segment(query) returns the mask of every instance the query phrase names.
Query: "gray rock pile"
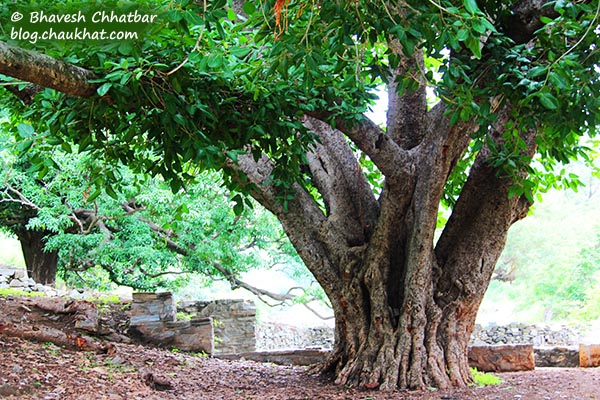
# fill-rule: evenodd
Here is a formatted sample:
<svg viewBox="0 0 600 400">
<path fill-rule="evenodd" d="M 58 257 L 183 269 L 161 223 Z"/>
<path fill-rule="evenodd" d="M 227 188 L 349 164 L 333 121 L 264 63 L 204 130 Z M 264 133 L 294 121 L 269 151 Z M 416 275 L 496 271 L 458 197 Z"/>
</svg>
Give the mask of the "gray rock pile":
<svg viewBox="0 0 600 400">
<path fill-rule="evenodd" d="M 567 346 L 576 345 L 581 341 L 582 335 L 580 329 L 564 326 L 532 325 L 518 324 L 514 323 L 506 326 L 498 326 L 492 325 L 484 328 L 480 325 L 476 325 L 471 339 L 472 344 L 477 345 L 531 344 L 537 347 L 548 346 Z"/>
<path fill-rule="evenodd" d="M 0 289 L 13 289 L 22 291 L 26 293 L 36 292 L 44 294 L 48 296 L 68 296 L 72 298 L 80 299 L 85 297 L 84 291 L 81 289 L 74 289 L 69 291 L 59 290 L 49 286 L 37 283 L 33 279 L 28 277 L 26 270 L 8 267 L 0 264 Z"/>
</svg>

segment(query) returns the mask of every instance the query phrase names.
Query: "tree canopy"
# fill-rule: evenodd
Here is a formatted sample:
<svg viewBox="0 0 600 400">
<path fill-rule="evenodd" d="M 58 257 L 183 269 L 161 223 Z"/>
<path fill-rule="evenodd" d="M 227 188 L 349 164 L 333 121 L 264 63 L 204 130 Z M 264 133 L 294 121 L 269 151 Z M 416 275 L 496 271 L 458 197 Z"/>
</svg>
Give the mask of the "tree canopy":
<svg viewBox="0 0 600 400">
<path fill-rule="evenodd" d="M 0 43 L 0 73 L 34 84 L 6 79 L 6 88 L 16 95 L 6 104 L 23 118 L 13 128 L 24 154 L 71 142 L 109 165 L 128 164 L 131 169 L 165 177 L 175 191 L 193 178 L 198 169 L 221 169 L 226 188 L 251 196 L 277 216 L 296 250 L 326 292 L 336 316 L 336 345 L 323 370 L 334 370 L 337 383 L 387 389 L 468 384 L 467 344 L 480 303 L 506 239 L 507 228 L 526 215 L 537 191 L 549 186 L 576 183 L 576 177 L 555 174 L 555 165 L 590 156 L 584 138 L 595 135 L 600 110 L 597 42 L 600 2 L 463 0 L 326 2 L 293 0 L 195 2 L 182 0 L 152 3 L 159 18 L 146 32 L 146 39 L 132 42 Z M 388 97 L 387 123 L 382 128 L 364 116 L 382 86 Z M 436 242 L 435 236 L 440 202 L 453 210 Z M 92 184 L 112 190 L 105 180 L 92 180 Z M 8 18 L 15 8 L 6 7 L 1 18 Z M 238 213 L 247 200 L 236 197 Z M 440 101 L 427 100 L 430 89 Z"/>
</svg>

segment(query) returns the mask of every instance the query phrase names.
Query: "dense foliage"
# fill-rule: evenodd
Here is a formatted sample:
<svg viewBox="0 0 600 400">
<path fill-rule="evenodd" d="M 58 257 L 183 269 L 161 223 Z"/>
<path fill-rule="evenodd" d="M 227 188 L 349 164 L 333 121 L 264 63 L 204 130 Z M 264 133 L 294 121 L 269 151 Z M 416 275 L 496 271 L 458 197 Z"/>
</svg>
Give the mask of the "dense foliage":
<svg viewBox="0 0 600 400">
<path fill-rule="evenodd" d="M 267 268 L 275 263 L 294 262 L 294 253 L 274 218 L 259 207 L 248 209 L 238 215 L 234 214 L 232 196 L 220 186 L 220 176 L 214 172 L 197 175 L 195 183 L 174 194 L 168 184 L 161 179 L 135 174 L 124 166 L 112 170 L 88 155 L 56 148 L 50 153 L 45 153 L 47 162 L 43 171 L 39 171 L 39 165 L 13 155 L 14 143 L 4 135 L 2 158 L 2 190 L 0 194 L 0 223 L 3 229 L 16 234 L 22 228 L 47 232 L 45 250 L 59 252 L 59 272 L 69 285 L 107 288 L 116 283 L 140 289 L 149 289 L 159 287 L 173 287 L 186 282 L 190 273 L 205 275 L 206 282 L 211 275 L 224 275 L 215 268 L 216 263 L 235 275 L 253 268 Z M 108 183 L 102 192 L 94 192 L 91 171 L 103 171 L 102 176 L 109 182 L 118 182 L 117 192 Z M 30 151 L 29 157 L 43 157 L 34 151 Z"/>
<path fill-rule="evenodd" d="M 386 70 L 398 68 L 401 55 L 385 45 L 391 38 L 398 41 L 403 53 L 410 56 L 418 48 L 425 52 L 427 71 L 407 70 L 396 88 L 400 93 L 413 91 L 423 79 L 435 89 L 437 96 L 450 104 L 453 122 L 477 119 L 482 128 L 446 188 L 446 204 L 452 205 L 466 177 L 468 166 L 484 143 L 495 148 L 491 162 L 514 175 L 525 169 L 529 172 L 525 180 L 520 174 L 512 195 L 527 194 L 555 183 L 554 166 L 586 154 L 586 147 L 578 143 L 583 130 L 593 135 L 597 124 L 599 82 L 596 68 L 588 67 L 597 63 L 598 53 L 596 46 L 598 10 L 594 3 L 555 1 L 545 6 L 555 10 L 551 17 L 542 17 L 543 26 L 535 33 L 539 40 L 534 47 L 494 27 L 510 18 L 510 5 L 517 2 L 407 2 L 246 2 L 243 8 L 248 18 L 237 15 L 225 0 L 200 3 L 183 0 L 146 6 L 159 15 L 159 22 L 151 26 L 144 39 L 136 42 L 58 42 L 17 43 L 90 69 L 98 73 L 98 99 L 90 102 L 51 91 L 41 92 L 39 100 L 23 111 L 23 118 L 34 127 L 19 129 L 21 151 L 27 151 L 32 146 L 79 144 L 79 148 L 111 162 L 119 160 L 141 171 L 164 175 L 176 190 L 190 177 L 189 162 L 195 167 L 225 169 L 228 187 L 244 191 L 244 184 L 228 166 L 249 145 L 257 158 L 263 151 L 275 161 L 274 182 L 285 187 L 298 180 L 308 187 L 312 184 L 303 176 L 304 154 L 314 139 L 297 117 L 324 110 L 331 121 L 338 117 L 359 120 L 374 98 L 377 85 L 389 84 Z M 504 143 L 499 147 L 485 135 L 504 99 L 511 99 L 518 123 L 506 131 Z M 520 150 L 525 145 L 517 133 L 535 127 L 544 132 L 537 139 L 539 159 L 534 169 Z M 111 184 L 104 180 L 95 181 L 96 190 Z M 13 8 L 7 6 L 2 17 L 6 19 Z M 66 5 L 53 2 L 53 9 L 59 10 Z M 410 24 L 397 24 L 400 17 Z"/>
</svg>

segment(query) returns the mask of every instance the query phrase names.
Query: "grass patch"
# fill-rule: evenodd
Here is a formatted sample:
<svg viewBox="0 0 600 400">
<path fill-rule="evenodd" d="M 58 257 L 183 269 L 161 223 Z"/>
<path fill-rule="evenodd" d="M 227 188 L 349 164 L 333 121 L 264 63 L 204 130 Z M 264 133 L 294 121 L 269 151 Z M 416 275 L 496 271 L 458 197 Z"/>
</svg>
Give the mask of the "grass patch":
<svg viewBox="0 0 600 400">
<path fill-rule="evenodd" d="M 500 378 L 492 374 L 478 371 L 476 368 L 470 368 L 475 384 L 478 386 L 497 385 L 501 383 L 502 381 Z"/>
<path fill-rule="evenodd" d="M 102 296 L 95 297 L 88 299 L 90 301 L 97 304 L 108 305 L 110 304 L 115 305 L 121 304 L 122 300 L 121 299 L 118 295 L 100 295 Z"/>
<path fill-rule="evenodd" d="M 23 290 L 19 289 L 11 288 L 0 288 L 0 297 L 10 297 L 8 296 L 15 297 L 41 297 L 45 296 L 45 294 L 40 292 L 27 292 Z"/>
</svg>

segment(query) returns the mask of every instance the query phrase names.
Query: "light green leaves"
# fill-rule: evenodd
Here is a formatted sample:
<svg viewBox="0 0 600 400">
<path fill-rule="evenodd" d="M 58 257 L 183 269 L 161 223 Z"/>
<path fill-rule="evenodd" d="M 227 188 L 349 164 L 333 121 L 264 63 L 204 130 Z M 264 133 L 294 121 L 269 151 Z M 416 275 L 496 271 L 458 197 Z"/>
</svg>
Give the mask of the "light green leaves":
<svg viewBox="0 0 600 400">
<path fill-rule="evenodd" d="M 99 87 L 98 86 L 97 92 L 99 96 L 104 96 L 109 91 L 112 86 L 112 83 L 108 82 L 103 84 Z"/>
<path fill-rule="evenodd" d="M 476 0 L 464 0 L 463 3 L 465 7 L 465 8 L 470 14 L 475 15 L 479 13 L 480 15 L 481 13 L 481 12 L 478 7 Z"/>
</svg>

